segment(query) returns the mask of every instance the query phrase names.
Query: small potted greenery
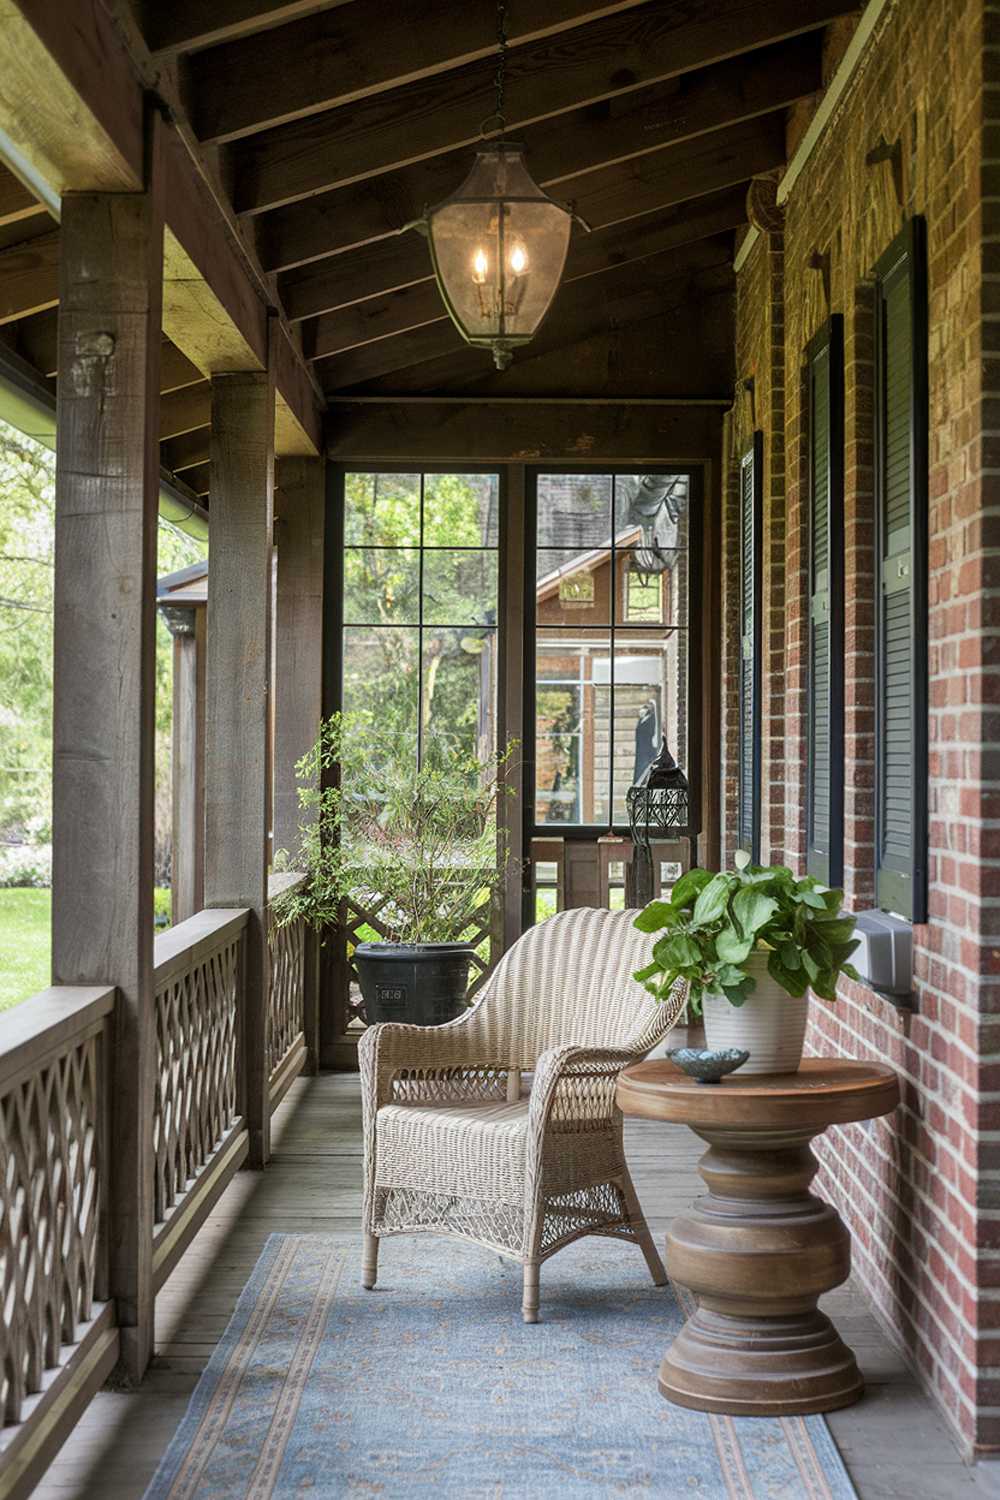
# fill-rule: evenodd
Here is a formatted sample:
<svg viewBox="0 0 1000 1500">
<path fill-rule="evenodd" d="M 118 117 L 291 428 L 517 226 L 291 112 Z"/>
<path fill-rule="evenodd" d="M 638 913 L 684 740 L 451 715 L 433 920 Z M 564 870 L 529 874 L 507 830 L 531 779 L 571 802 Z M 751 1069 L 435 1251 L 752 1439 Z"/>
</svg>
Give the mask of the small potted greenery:
<svg viewBox="0 0 1000 1500">
<path fill-rule="evenodd" d="M 692 1012 L 704 1014 L 706 1042 L 710 1048 L 740 1048 L 751 1052 L 742 1073 L 795 1072 L 801 1060 L 807 1018 L 809 988 L 822 999 L 834 1001 L 839 976 L 859 977 L 848 960 L 859 944 L 853 937 L 855 918 L 842 911 L 843 891 L 825 887 L 812 877 L 796 878 L 788 867 L 755 867 L 745 852 L 735 855 L 735 870 L 715 874 L 698 868 L 687 872 L 673 887 L 668 900 L 653 901 L 635 919 L 636 928 L 656 936 L 650 963 L 634 975 L 657 999 L 663 999 L 677 978 L 688 981 Z"/>
<path fill-rule="evenodd" d="M 303 814 L 298 854 L 276 862 L 307 872 L 308 881 L 279 899 L 274 918 L 281 924 L 303 918 L 324 936 L 341 924 L 346 904 L 372 917 L 358 932 L 372 940 L 358 942 L 353 954 L 369 1023 L 389 1019 L 430 1025 L 453 1019 L 466 1005 L 475 933 L 503 880 L 508 856 L 496 814 L 498 799 L 504 794 L 503 773 L 515 747 L 481 758 L 439 737 L 427 738 L 419 765 L 414 737 L 375 723 L 370 713 L 335 714 L 322 725 L 317 745 L 298 763 L 299 799 Z"/>
</svg>

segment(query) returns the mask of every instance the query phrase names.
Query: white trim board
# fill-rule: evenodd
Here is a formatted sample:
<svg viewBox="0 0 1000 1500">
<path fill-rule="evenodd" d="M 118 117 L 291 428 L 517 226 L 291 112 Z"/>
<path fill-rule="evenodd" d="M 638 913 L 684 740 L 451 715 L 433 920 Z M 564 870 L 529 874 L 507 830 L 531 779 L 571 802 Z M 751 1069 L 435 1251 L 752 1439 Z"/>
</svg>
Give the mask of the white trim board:
<svg viewBox="0 0 1000 1500">
<path fill-rule="evenodd" d="M 893 4 L 893 0 L 869 0 L 843 57 L 817 109 L 778 186 L 776 202 L 780 205 L 785 202 L 847 89 L 849 84 L 882 15 Z M 738 274 L 760 236 L 760 231 L 751 226 L 734 259 L 733 268 Z"/>
</svg>

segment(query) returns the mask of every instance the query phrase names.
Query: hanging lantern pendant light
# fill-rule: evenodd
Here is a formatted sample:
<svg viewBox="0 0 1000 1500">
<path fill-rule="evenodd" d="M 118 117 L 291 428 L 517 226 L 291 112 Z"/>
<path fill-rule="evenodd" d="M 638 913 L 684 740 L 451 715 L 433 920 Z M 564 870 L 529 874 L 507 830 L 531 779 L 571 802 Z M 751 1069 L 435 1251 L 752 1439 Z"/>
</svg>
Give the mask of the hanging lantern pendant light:
<svg viewBox="0 0 1000 1500">
<path fill-rule="evenodd" d="M 428 236 L 435 275 L 448 312 L 465 340 L 471 345 L 491 348 L 497 369 L 509 366 L 513 350 L 533 338 L 558 289 L 565 263 L 573 214 L 546 194 L 532 179 L 524 160 L 524 146 L 504 140 L 504 92 L 507 44 L 505 3 L 497 4 L 498 62 L 496 76 L 496 111 L 482 129 L 495 120 L 501 137 L 483 143 L 466 180 L 453 195 L 427 213 L 419 226 Z"/>
</svg>

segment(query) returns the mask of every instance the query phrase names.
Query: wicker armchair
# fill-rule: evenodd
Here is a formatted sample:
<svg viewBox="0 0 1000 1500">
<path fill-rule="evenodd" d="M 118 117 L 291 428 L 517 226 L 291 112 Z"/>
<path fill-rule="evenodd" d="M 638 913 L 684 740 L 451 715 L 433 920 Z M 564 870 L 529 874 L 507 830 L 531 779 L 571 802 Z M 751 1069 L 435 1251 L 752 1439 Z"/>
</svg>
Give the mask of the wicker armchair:
<svg viewBox="0 0 1000 1500">
<path fill-rule="evenodd" d="M 681 985 L 663 1005 L 654 1002 L 630 976 L 648 957 L 648 940 L 633 928 L 633 913 L 580 908 L 558 914 L 526 932 L 501 961 L 473 1008 L 455 1021 L 432 1029 L 386 1022 L 367 1029 L 359 1045 L 364 1117 L 364 1286 L 375 1286 L 379 1238 L 403 1232 L 428 1232 L 470 1239 L 524 1265 L 523 1319 L 537 1322 L 540 1262 L 584 1233 L 611 1235 L 639 1244 L 657 1286 L 667 1278 L 640 1207 L 622 1150 L 622 1116 L 614 1103 L 617 1078 L 622 1067 L 646 1054 L 675 1023 L 687 996 Z M 530 1089 L 522 1086 L 522 1069 L 533 1073 Z"/>
</svg>

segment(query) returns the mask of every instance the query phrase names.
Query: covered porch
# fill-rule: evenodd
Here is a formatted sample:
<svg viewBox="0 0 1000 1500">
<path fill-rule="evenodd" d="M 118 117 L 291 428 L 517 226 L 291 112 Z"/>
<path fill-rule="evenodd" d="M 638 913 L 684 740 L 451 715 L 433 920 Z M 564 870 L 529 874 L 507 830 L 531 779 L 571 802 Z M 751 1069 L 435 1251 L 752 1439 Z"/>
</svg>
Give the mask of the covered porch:
<svg viewBox="0 0 1000 1500">
<path fill-rule="evenodd" d="M 559 910 L 625 907 L 632 892 L 626 792 L 665 739 L 686 780 L 689 818 L 653 848 L 653 892 L 668 891 L 685 868 L 728 869 L 737 851 L 844 890 L 847 909 L 868 914 L 893 955 L 811 1009 L 808 1052 L 892 1064 L 903 1103 L 885 1120 L 837 1125 L 822 1141 L 819 1186 L 852 1231 L 855 1275 L 828 1300 L 864 1368 L 868 1398 L 829 1420 L 859 1496 L 991 1494 L 1000 1436 L 997 955 L 998 863 L 994 134 L 998 57 L 985 0 L 677 4 L 670 0 L 564 0 L 546 7 L 255 0 L 162 6 L 131 0 L 11 0 L 0 21 L 0 417 L 56 450 L 52 986 L 0 1019 L 0 1495 L 141 1496 L 269 1233 L 360 1231 L 361 1131 L 356 1049 L 367 1027 L 352 952 L 380 928 L 378 900 L 350 901 L 335 931 L 274 924 L 270 903 L 300 883 L 297 767 L 330 714 L 360 707 L 421 747 L 440 734 L 482 759 L 516 739 L 501 820 L 512 860 L 475 934 L 477 986 L 525 931 Z M 507 57 L 507 116 L 539 181 L 582 216 L 550 316 L 505 369 L 460 338 L 413 220 L 461 181 L 491 99 L 498 52 Z M 153 935 L 155 611 L 173 630 L 172 927 Z M 625 1143 L 655 1236 L 698 1191 L 690 1133 L 630 1120 Z M 157 579 L 157 514 L 195 525 L 207 539 L 208 564 Z"/>
</svg>

